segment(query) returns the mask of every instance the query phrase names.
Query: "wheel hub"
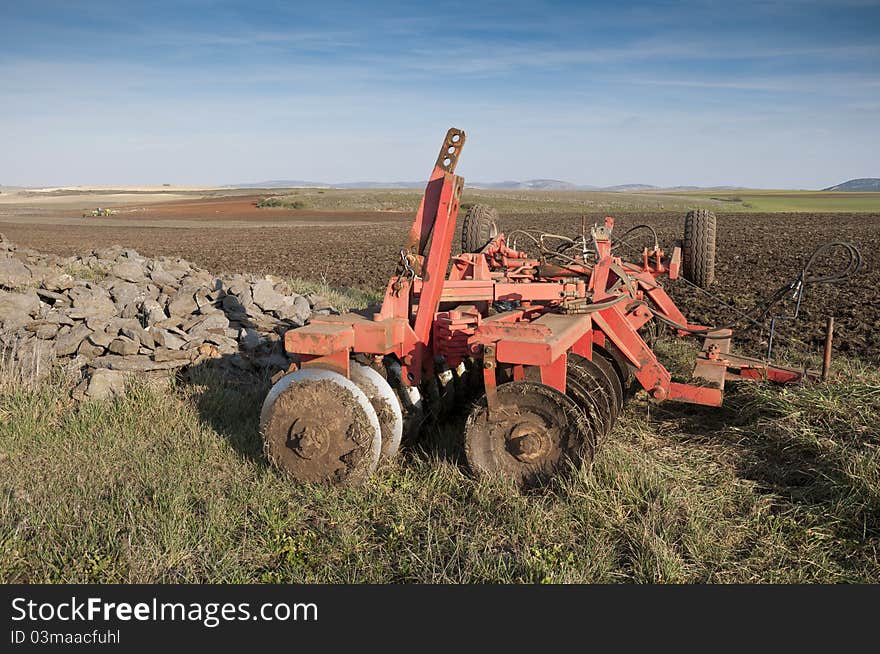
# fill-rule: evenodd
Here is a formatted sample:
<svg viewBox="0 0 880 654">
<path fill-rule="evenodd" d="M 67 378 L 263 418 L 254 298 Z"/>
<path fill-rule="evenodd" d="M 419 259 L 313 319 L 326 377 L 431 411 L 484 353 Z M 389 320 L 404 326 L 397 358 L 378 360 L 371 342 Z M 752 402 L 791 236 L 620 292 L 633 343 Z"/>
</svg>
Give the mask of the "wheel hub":
<svg viewBox="0 0 880 654">
<path fill-rule="evenodd" d="M 525 462 L 534 462 L 544 457 L 550 452 L 552 445 L 551 440 L 546 433 L 537 430 L 535 425 L 525 422 L 515 426 L 507 436 L 507 450 L 519 460 Z"/>
<path fill-rule="evenodd" d="M 496 390 L 498 406 L 490 415 L 485 397 L 474 408 L 467 421 L 465 431 L 465 452 L 472 470 L 479 475 L 499 475 L 509 478 L 524 487 L 539 485 L 555 475 L 564 472 L 570 463 L 577 465 L 592 458 L 592 429 L 583 412 L 573 400 L 551 387 L 531 381 L 514 381 L 499 385 Z"/>
<path fill-rule="evenodd" d="M 312 459 L 327 453 L 330 440 L 328 430 L 320 425 L 306 423 L 300 420 L 296 420 L 291 427 L 287 445 L 300 457 L 304 459 Z"/>
</svg>

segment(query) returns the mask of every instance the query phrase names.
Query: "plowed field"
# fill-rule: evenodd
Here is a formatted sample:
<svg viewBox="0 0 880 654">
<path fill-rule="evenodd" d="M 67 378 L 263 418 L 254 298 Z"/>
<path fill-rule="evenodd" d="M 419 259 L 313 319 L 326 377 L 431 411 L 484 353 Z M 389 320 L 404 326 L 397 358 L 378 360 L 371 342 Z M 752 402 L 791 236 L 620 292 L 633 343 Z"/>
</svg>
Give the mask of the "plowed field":
<svg viewBox="0 0 880 654">
<path fill-rule="evenodd" d="M 145 255 L 179 255 L 214 271 L 251 271 L 326 281 L 332 285 L 381 290 L 393 270 L 412 215 L 392 212 L 339 212 L 255 208 L 255 197 L 235 196 L 121 207 L 116 215 L 105 218 L 82 218 L 82 211 L 28 207 L 2 207 L 0 229 L 13 241 L 47 252 L 70 255 L 113 243 L 133 248 Z M 849 241 L 859 247 L 864 257 L 864 271 L 845 286 L 818 286 L 809 288 L 798 323 L 786 323 L 781 330 L 815 350 L 820 344 L 827 315 L 837 317 L 836 350 L 880 361 L 880 304 L 875 293 L 880 284 L 876 253 L 880 248 L 880 214 L 815 214 L 799 213 L 747 214 L 718 214 L 717 280 L 710 291 L 744 311 L 797 274 L 805 258 L 816 246 L 831 241 Z M 704 324 L 721 324 L 733 317 L 730 311 L 698 292 L 678 282 L 668 284 L 672 294 L 690 320 Z M 643 222 L 656 227 L 662 246 L 669 248 L 682 231 L 682 215 L 670 212 L 646 213 L 629 212 L 615 215 L 617 233 Z M 503 216 L 502 229 L 529 228 L 574 235 L 580 232 L 581 216 L 512 214 Z M 767 332 L 753 329 L 738 332 L 743 349 L 760 355 Z M 587 221 L 601 220 L 601 215 L 589 215 Z"/>
</svg>

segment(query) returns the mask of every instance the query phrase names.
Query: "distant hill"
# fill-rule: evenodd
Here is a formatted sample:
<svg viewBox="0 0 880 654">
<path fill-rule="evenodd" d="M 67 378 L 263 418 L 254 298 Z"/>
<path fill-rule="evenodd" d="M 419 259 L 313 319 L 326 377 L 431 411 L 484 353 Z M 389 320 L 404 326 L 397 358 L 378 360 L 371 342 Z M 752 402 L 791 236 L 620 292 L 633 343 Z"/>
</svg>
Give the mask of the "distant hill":
<svg viewBox="0 0 880 654">
<path fill-rule="evenodd" d="M 622 192 L 628 192 L 650 190 L 656 190 L 660 188 L 654 185 L 642 184 L 624 184 L 601 188 L 605 191 Z"/>
<path fill-rule="evenodd" d="M 852 179 L 837 185 L 822 189 L 824 191 L 857 192 L 880 192 L 880 178 L 861 178 L 857 179 Z"/>
<path fill-rule="evenodd" d="M 591 190 L 597 188 L 592 186 L 579 186 L 569 182 L 550 179 L 537 179 L 524 181 L 482 182 L 467 183 L 468 187 L 481 189 L 516 190 Z"/>
<path fill-rule="evenodd" d="M 222 188 L 237 188 L 241 189 L 256 188 L 320 188 L 381 189 L 404 188 L 424 188 L 425 181 L 411 182 L 404 181 L 390 182 L 375 182 L 369 181 L 345 183 L 332 183 L 295 180 L 271 180 L 258 182 L 230 184 Z"/>
<path fill-rule="evenodd" d="M 411 181 L 379 182 L 371 181 L 340 183 L 328 183 L 297 180 L 271 180 L 257 182 L 226 185 L 226 188 L 341 188 L 345 189 L 422 188 L 426 185 L 424 181 Z M 467 187 L 482 189 L 509 190 L 591 190 L 597 188 L 592 186 L 580 186 L 564 181 L 548 179 L 539 179 L 524 181 L 480 182 L 468 183 Z"/>
<path fill-rule="evenodd" d="M 739 190 L 743 187 L 725 186 L 706 187 L 690 186 L 660 187 L 654 185 L 637 183 L 609 186 L 579 185 L 566 181 L 551 179 L 534 179 L 523 181 L 509 180 L 497 182 L 467 182 L 466 187 L 484 190 L 520 190 L 573 191 L 578 190 L 616 192 L 662 191 L 679 190 Z M 326 188 L 349 189 L 424 189 L 425 181 L 407 181 L 385 182 L 369 181 L 341 183 L 331 183 L 296 180 L 270 180 L 250 183 L 227 184 L 224 188 L 254 189 L 285 188 Z"/>
<path fill-rule="evenodd" d="M 330 184 L 297 180 L 270 180 L 260 182 L 231 184 L 223 186 L 222 188 L 330 188 Z"/>
</svg>

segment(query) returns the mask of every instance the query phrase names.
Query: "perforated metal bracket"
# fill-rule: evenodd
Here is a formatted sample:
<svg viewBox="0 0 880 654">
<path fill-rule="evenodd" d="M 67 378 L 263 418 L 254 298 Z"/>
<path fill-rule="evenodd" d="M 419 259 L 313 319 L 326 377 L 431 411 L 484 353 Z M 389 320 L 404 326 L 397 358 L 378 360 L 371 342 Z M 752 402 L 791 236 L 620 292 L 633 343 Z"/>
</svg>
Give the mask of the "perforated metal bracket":
<svg viewBox="0 0 880 654">
<path fill-rule="evenodd" d="M 450 128 L 447 133 L 442 147 L 439 154 L 436 165 L 445 171 L 450 173 L 454 172 L 461 150 L 466 138 L 465 131 L 455 128 Z"/>
<path fill-rule="evenodd" d="M 483 347 L 483 373 L 485 393 L 487 404 L 487 408 L 490 420 L 497 416 L 497 412 L 499 408 L 497 396 L 497 369 L 496 348 L 495 344 L 490 344 Z"/>
</svg>

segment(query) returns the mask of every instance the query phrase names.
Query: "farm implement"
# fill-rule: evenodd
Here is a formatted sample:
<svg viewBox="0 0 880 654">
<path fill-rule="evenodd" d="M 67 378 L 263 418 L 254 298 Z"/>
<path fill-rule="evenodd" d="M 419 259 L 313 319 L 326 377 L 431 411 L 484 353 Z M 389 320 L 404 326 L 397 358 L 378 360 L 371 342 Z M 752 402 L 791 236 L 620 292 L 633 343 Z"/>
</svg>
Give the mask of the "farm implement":
<svg viewBox="0 0 880 654">
<path fill-rule="evenodd" d="M 470 468 L 478 475 L 503 475 L 523 486 L 537 485 L 570 467 L 589 463 L 600 440 L 610 433 L 632 387 L 641 386 L 653 400 L 721 406 L 727 380 L 801 381 L 808 373 L 732 353 L 731 330 L 691 324 L 660 283 L 681 276 L 705 288 L 714 276 L 715 216 L 705 210 L 690 211 L 685 220 L 684 240 L 667 253 L 657 244 L 644 248 L 635 264 L 617 257 L 611 217 L 573 237 L 518 230 L 506 236 L 498 230 L 497 212 L 483 205 L 470 207 L 462 225 L 462 253 L 453 255 L 453 243 L 464 180 L 454 172 L 466 137 L 462 130 L 449 129 L 378 313 L 313 316 L 307 325 L 285 332 L 284 347 L 295 363 L 272 387 L 262 407 L 261 425 L 267 457 L 298 481 L 357 484 L 367 479 L 382 458 L 393 457 L 404 438 L 416 439 L 421 421 L 457 407 L 471 407 L 465 426 L 465 451 Z M 650 345 L 659 322 L 680 336 L 695 335 L 703 339 L 690 383 L 675 382 Z M 516 248 L 524 240 L 530 253 Z"/>
<path fill-rule="evenodd" d="M 87 213 L 82 214 L 82 218 L 91 217 L 105 217 L 112 216 L 116 214 L 116 212 L 110 209 L 104 208 L 99 207 Z"/>
</svg>

